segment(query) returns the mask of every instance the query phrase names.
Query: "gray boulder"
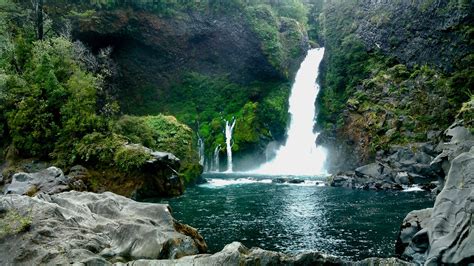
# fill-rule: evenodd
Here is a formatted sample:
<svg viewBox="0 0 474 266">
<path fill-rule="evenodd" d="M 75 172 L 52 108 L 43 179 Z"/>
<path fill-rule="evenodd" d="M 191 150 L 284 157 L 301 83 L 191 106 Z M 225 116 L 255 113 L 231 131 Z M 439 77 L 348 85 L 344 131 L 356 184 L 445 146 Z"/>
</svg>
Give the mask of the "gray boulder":
<svg viewBox="0 0 474 266">
<path fill-rule="evenodd" d="M 211 255 L 212 254 L 189 256 L 176 260 L 140 260 L 127 263 L 126 265 L 141 266 L 165 266 L 172 265 L 176 266 L 199 265 L 213 265 L 217 266 L 224 265 L 262 265 L 260 266 L 269 265 L 340 265 L 344 263 L 341 259 L 316 252 L 310 252 L 301 254 L 294 256 L 289 256 L 282 253 L 264 250 L 259 248 L 255 248 L 249 249 L 239 242 L 233 242 L 233 243 L 226 245 L 222 251 Z"/>
<path fill-rule="evenodd" d="M 411 182 L 408 176 L 400 176 L 389 167 L 379 162 L 376 162 L 371 164 L 365 165 L 358 168 L 353 172 L 345 172 L 330 176 L 327 180 L 327 185 L 335 187 L 340 187 L 356 189 L 385 190 L 403 190 L 403 185 L 406 185 Z"/>
<path fill-rule="evenodd" d="M 431 218 L 428 234 L 430 243 L 430 247 L 427 256 L 427 264 L 460 264 L 474 261 L 474 233 L 472 225 L 474 224 L 474 148 L 471 148 L 471 152 L 459 154 L 453 161 L 443 189 L 436 199 Z"/>
<path fill-rule="evenodd" d="M 438 153 L 435 151 L 435 147 L 429 143 L 413 143 L 406 146 L 394 146 L 390 148 L 389 155 L 383 158 L 381 160 L 397 172 L 407 172 L 410 176 L 417 177 L 413 181 L 416 183 L 424 183 L 430 180 L 439 178 L 442 169 L 436 165 L 431 164 L 432 161 Z"/>
<path fill-rule="evenodd" d="M 46 169 L 35 173 L 26 173 L 22 172 L 14 174 L 12 179 L 12 183 L 5 189 L 5 194 L 10 194 L 29 195 L 31 196 L 39 192 L 42 192 L 48 194 L 54 194 L 69 190 L 69 181 L 67 177 L 65 177 L 61 169 L 54 167 L 50 167 Z"/>
<path fill-rule="evenodd" d="M 411 212 L 405 219 L 402 226 L 397 243 L 397 254 L 418 263 L 423 263 L 427 265 L 454 264 L 466 264 L 474 261 L 474 232 L 472 226 L 474 222 L 474 147 L 468 152 L 462 153 L 452 160 L 450 169 L 444 187 L 436 199 L 433 209 L 429 209 Z"/>
<path fill-rule="evenodd" d="M 23 264 L 33 265 L 46 264 L 60 264 L 81 263 L 101 265 L 115 262 L 145 259 L 175 259 L 188 255 L 192 255 L 206 251 L 207 247 L 203 239 L 194 228 L 176 222 L 171 215 L 168 205 L 151 203 L 142 203 L 108 192 L 101 194 L 71 191 L 53 195 L 40 194 L 34 197 L 16 195 L 0 196 L 0 203 L 0 224 L 5 226 L 0 227 L 0 265 Z"/>
<path fill-rule="evenodd" d="M 355 174 L 358 176 L 362 177 L 367 176 L 378 179 L 382 179 L 387 176 L 389 176 L 393 174 L 393 170 L 389 167 L 381 163 L 377 162 L 359 167 L 355 170 Z"/>
<path fill-rule="evenodd" d="M 208 254 L 197 255 L 185 257 L 177 260 L 139 260 L 126 263 L 116 263 L 120 266 L 126 265 L 130 266 L 179 266 L 196 265 L 215 266 L 227 265 L 231 266 L 235 265 L 237 266 L 258 265 L 262 266 L 279 265 L 297 266 L 316 265 L 334 265 L 377 266 L 384 266 L 391 265 L 396 266 L 415 265 L 396 258 L 370 258 L 357 262 L 345 261 L 339 258 L 321 253 L 317 252 L 307 252 L 292 256 L 277 252 L 269 251 L 258 248 L 253 248 L 249 249 L 237 241 L 225 246 L 223 250 L 212 255 Z"/>
<path fill-rule="evenodd" d="M 428 209 L 417 210 L 410 212 L 403 221 L 400 230 L 396 244 L 396 249 L 395 251 L 397 255 L 405 259 L 419 263 L 423 263 L 425 259 L 424 254 L 427 249 L 429 245 L 427 234 L 427 229 L 431 216 L 432 212 L 432 208 L 426 208 Z"/>
</svg>

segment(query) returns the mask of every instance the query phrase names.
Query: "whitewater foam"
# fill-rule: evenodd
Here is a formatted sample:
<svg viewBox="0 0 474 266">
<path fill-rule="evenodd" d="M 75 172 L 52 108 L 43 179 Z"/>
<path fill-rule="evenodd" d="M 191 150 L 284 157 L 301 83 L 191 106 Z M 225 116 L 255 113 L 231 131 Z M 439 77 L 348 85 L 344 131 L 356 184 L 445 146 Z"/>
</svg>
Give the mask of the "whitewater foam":
<svg viewBox="0 0 474 266">
<path fill-rule="evenodd" d="M 402 187 L 404 188 L 402 192 L 413 192 L 424 191 L 420 186 L 416 185 L 411 185 L 413 186 L 406 186 Z"/>
<path fill-rule="evenodd" d="M 289 185 L 290 186 L 299 186 L 310 187 L 308 186 L 322 187 L 326 185 L 323 181 L 313 180 L 305 180 L 299 183 L 289 182 L 277 182 L 273 179 L 257 179 L 250 177 L 246 177 L 244 178 L 228 179 L 216 178 L 212 178 L 206 179 L 207 183 L 202 184 L 198 186 L 210 188 L 222 188 L 227 186 L 236 185 L 261 184 Z"/>
</svg>

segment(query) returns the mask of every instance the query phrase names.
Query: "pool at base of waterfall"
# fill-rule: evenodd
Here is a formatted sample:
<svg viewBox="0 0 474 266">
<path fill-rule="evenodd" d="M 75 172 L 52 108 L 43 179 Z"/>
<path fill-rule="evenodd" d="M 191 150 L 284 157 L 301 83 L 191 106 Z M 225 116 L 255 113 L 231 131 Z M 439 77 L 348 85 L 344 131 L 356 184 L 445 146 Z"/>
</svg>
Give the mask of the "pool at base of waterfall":
<svg viewBox="0 0 474 266">
<path fill-rule="evenodd" d="M 387 257 L 394 255 L 395 243 L 401 222 L 409 211 L 433 206 L 434 198 L 432 194 L 423 191 L 409 192 L 384 192 L 357 190 L 324 186 L 323 177 L 272 176 L 240 174 L 203 174 L 208 183 L 188 188 L 184 195 L 173 199 L 159 200 L 157 202 L 170 204 L 175 218 L 198 229 L 205 239 L 211 253 L 219 251 L 227 244 L 237 240 L 249 247 L 259 247 L 269 250 L 293 253 L 304 251 L 320 251 L 352 260 L 356 260 L 374 256 Z"/>
</svg>

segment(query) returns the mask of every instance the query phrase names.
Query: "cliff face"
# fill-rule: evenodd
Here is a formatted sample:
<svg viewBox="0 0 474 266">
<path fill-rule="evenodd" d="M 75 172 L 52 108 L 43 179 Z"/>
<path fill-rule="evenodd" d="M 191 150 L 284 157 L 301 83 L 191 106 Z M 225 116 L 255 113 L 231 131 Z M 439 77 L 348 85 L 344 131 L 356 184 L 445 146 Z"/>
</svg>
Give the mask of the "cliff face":
<svg viewBox="0 0 474 266">
<path fill-rule="evenodd" d="M 327 49 L 321 80 L 322 84 L 322 92 L 318 100 L 319 110 L 318 122 L 323 131 L 317 141 L 331 150 L 328 167 L 331 171 L 350 170 L 364 164 L 390 156 L 399 148 L 422 142 L 430 142 L 436 145 L 441 140 L 440 133 L 452 123 L 465 102 L 471 101 L 469 94 L 473 87 L 472 65 L 473 51 L 472 40 L 473 4 L 469 2 L 449 1 L 376 1 L 338 2 L 326 3 L 322 15 L 323 32 Z M 472 127 L 472 118 L 464 121 L 468 127 Z M 472 114 L 472 107 L 465 110 Z"/>
<path fill-rule="evenodd" d="M 246 83 L 257 80 L 281 78 L 281 74 L 268 61 L 260 48 L 260 43 L 258 39 L 248 26 L 241 22 L 246 20 L 241 13 L 230 16 L 219 14 L 205 14 L 197 12 L 185 13 L 181 16 L 161 17 L 147 11 L 127 9 L 119 9 L 112 11 L 103 11 L 97 12 L 88 19 L 79 19 L 75 30 L 77 37 L 93 47 L 98 48 L 109 46 L 114 48 L 114 58 L 122 69 L 121 88 L 130 92 L 137 88 L 150 86 L 157 90 L 163 90 L 163 94 L 173 83 L 179 83 L 184 74 L 188 72 L 198 72 L 205 75 L 229 75 L 231 80 Z"/>
<path fill-rule="evenodd" d="M 411 67 L 417 64 L 426 64 L 451 72 L 460 66 L 460 61 L 472 51 L 472 29 L 468 26 L 473 24 L 474 20 L 472 15 L 473 7 L 469 1 L 429 1 L 423 0 L 405 1 L 370 0 L 372 1 L 361 1 L 359 8 L 365 12 L 357 20 L 358 26 L 355 32 L 368 49 L 372 50 L 379 49 L 384 53 L 395 57 L 401 62 Z"/>
<path fill-rule="evenodd" d="M 174 115 L 180 120 L 197 131 L 205 143 L 207 156 L 212 159 L 211 152 L 218 146 L 224 147 L 224 119 L 230 120 L 234 117 L 237 121 L 233 148 L 238 162 L 240 157 L 264 158 L 263 149 L 268 141 L 283 139 L 287 118 L 286 104 L 289 88 L 289 83 L 308 47 L 307 36 L 303 24 L 294 19 L 280 17 L 270 5 L 246 4 L 216 11 L 200 8 L 174 10 L 172 15 L 163 14 L 154 10 L 122 6 L 111 8 L 96 8 L 89 6 L 77 6 L 71 17 L 74 36 L 97 51 L 110 46 L 113 50 L 112 57 L 118 68 L 118 73 L 113 81 L 122 111 L 129 114 L 142 115 L 162 113 Z M 246 159 L 242 159 L 242 167 L 251 167 Z M 284 104 L 273 104 L 282 100 Z"/>
</svg>

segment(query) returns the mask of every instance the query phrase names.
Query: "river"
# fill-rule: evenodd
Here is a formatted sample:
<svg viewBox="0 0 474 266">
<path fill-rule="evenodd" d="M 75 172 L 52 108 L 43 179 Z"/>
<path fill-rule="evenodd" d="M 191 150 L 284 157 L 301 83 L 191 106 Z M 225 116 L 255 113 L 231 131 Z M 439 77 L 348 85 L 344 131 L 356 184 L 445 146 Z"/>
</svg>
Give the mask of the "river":
<svg viewBox="0 0 474 266">
<path fill-rule="evenodd" d="M 277 176 L 253 176 L 238 174 L 216 174 L 203 175 L 210 183 L 188 188 L 184 195 L 176 198 L 158 201 L 170 204 L 175 218 L 198 229 L 205 239 L 211 252 L 219 251 L 227 244 L 237 240 L 249 247 L 260 247 L 265 249 L 290 253 L 312 250 L 321 251 L 351 259 L 360 259 L 373 256 L 389 257 L 394 255 L 394 248 L 400 224 L 409 211 L 433 206 L 433 196 L 426 192 L 380 192 L 327 187 L 321 184 L 318 178 L 298 184 L 280 183 L 271 183 Z"/>
</svg>

